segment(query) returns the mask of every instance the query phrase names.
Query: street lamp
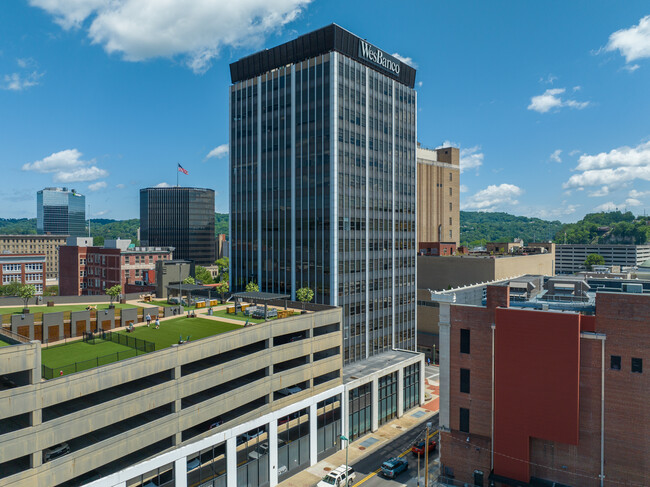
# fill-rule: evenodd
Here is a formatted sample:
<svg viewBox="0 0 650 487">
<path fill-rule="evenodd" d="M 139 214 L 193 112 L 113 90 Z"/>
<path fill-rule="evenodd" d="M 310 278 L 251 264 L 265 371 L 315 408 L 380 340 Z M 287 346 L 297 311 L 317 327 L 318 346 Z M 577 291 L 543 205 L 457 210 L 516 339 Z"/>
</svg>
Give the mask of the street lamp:
<svg viewBox="0 0 650 487">
<path fill-rule="evenodd" d="M 340 440 L 346 442 L 346 467 L 345 472 L 346 484 L 344 485 L 348 486 L 349 485 L 349 481 L 348 474 L 349 474 L 348 469 L 348 455 L 349 439 L 343 435 L 340 435 Z"/>
<path fill-rule="evenodd" d="M 429 477 L 428 464 L 429 442 L 429 433 L 431 426 L 432 428 L 432 423 L 427 421 L 426 425 L 425 446 L 425 487 L 429 487 Z"/>
</svg>

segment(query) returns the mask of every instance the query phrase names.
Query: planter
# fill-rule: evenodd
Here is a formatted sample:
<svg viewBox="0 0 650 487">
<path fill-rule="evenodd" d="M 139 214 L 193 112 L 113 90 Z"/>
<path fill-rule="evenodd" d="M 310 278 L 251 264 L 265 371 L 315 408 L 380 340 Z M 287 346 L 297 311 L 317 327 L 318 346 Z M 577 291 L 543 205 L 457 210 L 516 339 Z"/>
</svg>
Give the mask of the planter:
<svg viewBox="0 0 650 487">
<path fill-rule="evenodd" d="M 30 312 L 31 311 L 27 308 L 25 308 L 22 310 L 22 314 L 29 314 Z"/>
<path fill-rule="evenodd" d="M 109 309 L 115 309 L 115 305 L 114 304 L 110 304 L 108 308 Z"/>
<path fill-rule="evenodd" d="M 55 304 L 54 301 L 47 301 L 47 306 L 50 307 L 54 307 Z"/>
</svg>

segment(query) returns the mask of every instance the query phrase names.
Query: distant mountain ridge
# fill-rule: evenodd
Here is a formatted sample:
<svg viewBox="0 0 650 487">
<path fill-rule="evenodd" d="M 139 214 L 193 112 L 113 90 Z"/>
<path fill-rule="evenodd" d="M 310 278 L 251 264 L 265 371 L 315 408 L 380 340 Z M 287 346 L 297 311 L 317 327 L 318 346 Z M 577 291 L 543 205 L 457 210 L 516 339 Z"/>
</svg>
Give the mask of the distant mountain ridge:
<svg viewBox="0 0 650 487">
<path fill-rule="evenodd" d="M 516 238 L 521 238 L 526 243 L 537 241 L 548 241 L 553 239 L 563 225 L 560 221 L 549 221 L 537 218 L 517 216 L 502 212 L 460 211 L 460 244 L 472 246 L 483 245 L 487 242 L 498 241 L 512 241 Z"/>
</svg>

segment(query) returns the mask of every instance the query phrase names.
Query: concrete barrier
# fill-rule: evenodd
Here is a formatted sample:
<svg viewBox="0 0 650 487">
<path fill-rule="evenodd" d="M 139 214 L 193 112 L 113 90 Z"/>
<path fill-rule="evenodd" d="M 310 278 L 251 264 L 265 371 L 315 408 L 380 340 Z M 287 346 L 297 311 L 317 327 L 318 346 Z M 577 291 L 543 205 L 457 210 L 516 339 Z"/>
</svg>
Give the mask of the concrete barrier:
<svg viewBox="0 0 650 487">
<path fill-rule="evenodd" d="M 11 316 L 11 331 L 17 334 L 28 337 L 30 340 L 34 340 L 34 316 L 31 314 L 19 314 Z M 24 327 L 28 327 L 28 334 L 25 333 Z M 19 332 L 23 330 L 23 333 Z"/>
<path fill-rule="evenodd" d="M 64 329 L 64 312 L 56 312 L 54 313 L 45 313 L 42 315 L 43 319 L 42 324 L 42 343 L 48 343 L 51 341 L 56 341 L 64 337 L 65 334 Z M 50 327 L 57 327 L 56 332 L 50 334 Z"/>
<path fill-rule="evenodd" d="M 71 336 L 81 336 L 84 331 L 88 333 L 91 329 L 90 318 L 90 311 L 72 311 L 71 314 Z"/>
<path fill-rule="evenodd" d="M 121 322 L 120 324 L 122 327 L 127 326 L 130 324 L 134 324 L 138 322 L 138 308 L 130 308 L 128 309 L 121 309 L 120 316 L 121 314 Z"/>
</svg>

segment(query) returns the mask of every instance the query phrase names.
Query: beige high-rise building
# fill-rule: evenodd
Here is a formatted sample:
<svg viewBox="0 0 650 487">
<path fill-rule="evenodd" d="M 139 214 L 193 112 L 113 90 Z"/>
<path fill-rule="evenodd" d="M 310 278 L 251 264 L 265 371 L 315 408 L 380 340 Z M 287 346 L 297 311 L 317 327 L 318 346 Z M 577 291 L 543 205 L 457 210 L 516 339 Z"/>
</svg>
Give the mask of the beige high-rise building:
<svg viewBox="0 0 650 487">
<path fill-rule="evenodd" d="M 26 254 L 45 254 L 46 257 L 47 279 L 58 279 L 59 259 L 59 254 L 58 250 L 60 246 L 65 246 L 67 241 L 68 235 L 0 235 L 0 253 L 8 252 Z"/>
<path fill-rule="evenodd" d="M 452 242 L 458 245 L 460 236 L 459 211 L 460 177 L 459 156 L 459 148 L 445 147 L 433 150 L 422 148 L 418 143 L 417 152 L 417 237 L 418 243 L 423 242 Z"/>
</svg>

